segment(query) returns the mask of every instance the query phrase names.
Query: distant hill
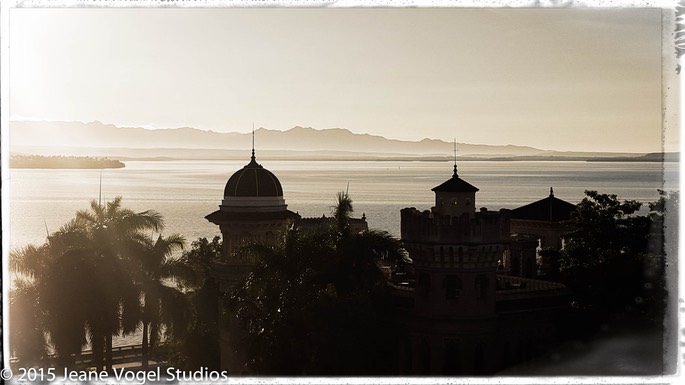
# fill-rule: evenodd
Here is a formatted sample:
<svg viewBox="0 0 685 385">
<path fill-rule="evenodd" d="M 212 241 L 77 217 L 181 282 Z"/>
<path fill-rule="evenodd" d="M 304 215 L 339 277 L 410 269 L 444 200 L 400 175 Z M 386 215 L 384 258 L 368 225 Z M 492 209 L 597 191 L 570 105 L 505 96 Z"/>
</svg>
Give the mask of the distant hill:
<svg viewBox="0 0 685 385">
<path fill-rule="evenodd" d="M 123 156 L 129 155 L 108 151 L 114 148 L 139 150 L 137 157 L 156 157 L 215 158 L 218 154 L 233 150 L 247 151 L 251 148 L 252 135 L 243 133 L 224 133 L 190 128 L 158 129 L 153 130 L 136 127 L 120 127 L 95 121 L 88 123 L 76 122 L 10 121 L 10 145 L 13 152 L 31 153 L 26 148 L 43 148 L 69 147 L 75 151 L 68 155 Z M 298 127 L 283 131 L 260 128 L 255 133 L 257 151 L 286 151 L 291 153 L 304 152 L 311 154 L 319 152 L 356 154 L 364 156 L 408 155 L 413 156 L 450 156 L 453 150 L 453 143 L 434 139 L 424 139 L 420 141 L 402 141 L 369 134 L 356 134 L 341 128 L 317 129 Z M 531 147 L 510 145 L 502 146 L 458 143 L 458 155 L 483 158 L 533 156 L 585 157 L 598 156 L 634 156 L 643 154 L 562 152 L 543 150 Z M 163 153 L 154 149 L 166 149 Z"/>
</svg>

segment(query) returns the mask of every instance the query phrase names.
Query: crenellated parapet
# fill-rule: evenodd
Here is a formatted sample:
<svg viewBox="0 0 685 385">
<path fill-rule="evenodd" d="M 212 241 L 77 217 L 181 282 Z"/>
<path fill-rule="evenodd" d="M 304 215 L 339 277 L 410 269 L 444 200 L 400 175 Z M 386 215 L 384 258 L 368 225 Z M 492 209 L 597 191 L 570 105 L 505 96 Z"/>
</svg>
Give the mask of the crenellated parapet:
<svg viewBox="0 0 685 385">
<path fill-rule="evenodd" d="M 404 242 L 414 243 L 445 244 L 490 244 L 505 243 L 509 242 L 510 227 L 509 210 L 503 209 L 494 213 L 482 208 L 480 212 L 472 213 L 466 213 L 460 216 L 440 215 L 434 211 L 420 211 L 412 207 L 401 210 L 401 237 Z"/>
</svg>

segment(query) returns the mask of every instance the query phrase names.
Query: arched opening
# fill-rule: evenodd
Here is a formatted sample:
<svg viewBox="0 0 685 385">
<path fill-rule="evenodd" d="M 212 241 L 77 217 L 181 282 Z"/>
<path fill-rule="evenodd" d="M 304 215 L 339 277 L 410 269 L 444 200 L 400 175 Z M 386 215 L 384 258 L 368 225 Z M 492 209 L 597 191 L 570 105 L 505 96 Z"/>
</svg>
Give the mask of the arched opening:
<svg viewBox="0 0 685 385">
<path fill-rule="evenodd" d="M 502 369 L 506 368 L 511 365 L 511 345 L 509 341 L 506 341 L 502 347 L 502 349 L 499 356 L 498 363 L 497 362 L 498 369 Z"/>
<path fill-rule="evenodd" d="M 482 375 L 487 373 L 487 369 L 485 357 L 485 344 L 481 341 L 477 346 L 474 353 L 474 373 Z"/>
<path fill-rule="evenodd" d="M 459 344 L 455 341 L 449 341 L 447 344 L 443 360 L 443 375 L 457 375 L 462 374 L 461 365 L 461 359 L 459 351 Z"/>
<path fill-rule="evenodd" d="M 445 291 L 445 299 L 450 300 L 458 300 L 460 296 L 460 293 L 462 289 L 462 283 L 459 277 L 452 275 L 447 275 L 443 280 L 443 287 Z"/>
</svg>

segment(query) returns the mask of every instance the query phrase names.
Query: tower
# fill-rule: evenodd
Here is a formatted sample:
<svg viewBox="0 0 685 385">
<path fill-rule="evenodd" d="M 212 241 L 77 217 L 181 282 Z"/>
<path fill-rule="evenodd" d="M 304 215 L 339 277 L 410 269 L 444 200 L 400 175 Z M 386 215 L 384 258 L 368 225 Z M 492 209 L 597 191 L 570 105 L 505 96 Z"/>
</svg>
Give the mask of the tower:
<svg viewBox="0 0 685 385">
<path fill-rule="evenodd" d="M 223 198 L 218 210 L 204 217 L 209 221 L 219 226 L 223 240 L 223 252 L 227 258 L 222 261 L 216 261 L 212 267 L 212 275 L 217 279 L 220 293 L 230 290 L 250 273 L 254 266 L 253 262 L 237 258 L 236 253 L 243 242 L 251 240 L 258 240 L 264 242 L 276 242 L 291 221 L 300 216 L 288 210 L 283 195 L 281 183 L 274 174 L 257 163 L 253 144 L 252 154 L 250 162 L 231 176 L 225 185 Z M 232 373 L 240 373 L 241 367 L 240 363 L 244 361 L 235 350 L 233 340 L 240 340 L 240 335 L 232 335 L 225 328 L 220 327 L 221 368 L 227 369 Z M 223 316 L 221 300 L 219 300 L 219 315 Z M 227 321 L 220 319 L 220 325 Z"/>
<path fill-rule="evenodd" d="M 479 374 L 491 372 L 494 366 L 489 360 L 490 353 L 494 350 L 496 322 L 495 303 L 496 269 L 509 240 L 509 220 L 507 211 L 490 212 L 483 208 L 477 213 L 475 209 L 477 188 L 459 177 L 455 161 L 453 174 L 451 178 L 431 190 L 435 192 L 435 206 L 422 212 L 412 207 L 401 210 L 401 235 L 404 245 L 413 261 L 416 274 L 414 309 L 411 343 L 411 371 L 418 374 Z"/>
</svg>

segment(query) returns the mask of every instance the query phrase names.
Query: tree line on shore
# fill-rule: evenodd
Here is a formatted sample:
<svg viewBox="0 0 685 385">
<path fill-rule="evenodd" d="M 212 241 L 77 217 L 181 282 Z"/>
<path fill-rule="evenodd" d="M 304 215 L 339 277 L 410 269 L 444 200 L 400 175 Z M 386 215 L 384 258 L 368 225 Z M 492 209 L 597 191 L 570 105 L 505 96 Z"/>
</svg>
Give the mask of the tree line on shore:
<svg viewBox="0 0 685 385">
<path fill-rule="evenodd" d="M 313 230 L 286 229 L 282 241 L 270 244 L 249 243 L 240 249 L 238 256 L 257 263 L 252 273 L 233 290 L 220 297 L 218 283 L 211 275 L 212 265 L 224 258 L 220 238 L 195 240 L 189 250 L 184 250 L 185 241 L 179 234 L 150 236 L 163 230 L 163 220 L 156 211 L 134 212 L 122 207 L 120 197 L 102 206 L 93 200 L 89 210 L 80 211 L 41 246 L 30 246 L 10 252 L 10 269 L 16 276 L 10 298 L 11 350 L 24 366 L 44 366 L 50 359 L 48 346 L 53 348 L 58 365 L 70 367 L 87 343 L 93 347 L 94 368 L 112 369 L 112 336 L 126 335 L 142 329 L 143 367 L 155 351 L 155 358 L 184 369 L 219 368 L 219 329 L 228 329 L 233 349 L 226 353 L 244 363 L 244 372 L 266 375 L 375 375 L 396 373 L 393 361 L 397 338 L 408 331 L 398 319 L 394 299 L 380 262 L 401 269 L 408 262 L 400 241 L 385 232 L 373 230 L 358 233 L 350 230 L 351 198 L 340 192 L 332 213 L 335 220 Z M 610 317 L 627 316 L 660 326 L 666 301 L 664 248 L 674 248 L 664 243 L 664 214 L 677 212 L 678 194 L 661 192 L 659 200 L 650 204 L 648 215 L 637 215 L 640 202 L 619 200 L 616 196 L 588 191 L 571 219 L 564 249 L 541 251 L 541 278 L 562 282 L 572 291 L 572 311 L 577 322 L 568 335 L 586 333 Z M 219 311 L 232 315 L 220 318 Z"/>
<path fill-rule="evenodd" d="M 106 158 L 82 156 L 51 156 L 29 155 L 11 155 L 10 160 L 10 168 L 29 168 L 52 169 L 93 169 L 116 168 L 122 168 L 126 166 L 122 161 Z"/>
</svg>

